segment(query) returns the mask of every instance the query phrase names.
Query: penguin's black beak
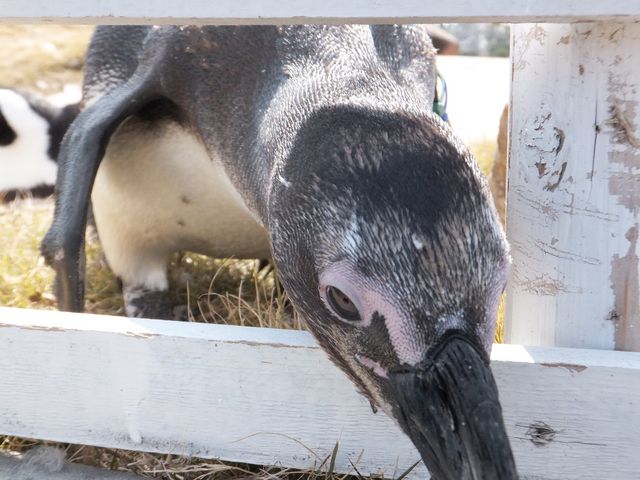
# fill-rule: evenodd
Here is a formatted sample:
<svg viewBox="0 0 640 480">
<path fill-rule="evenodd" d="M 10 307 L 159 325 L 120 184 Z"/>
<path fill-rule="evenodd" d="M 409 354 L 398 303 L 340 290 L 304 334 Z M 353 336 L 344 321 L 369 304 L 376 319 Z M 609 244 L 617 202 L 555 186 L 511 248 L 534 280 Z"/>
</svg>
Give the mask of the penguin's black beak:
<svg viewBox="0 0 640 480">
<path fill-rule="evenodd" d="M 397 405 L 396 417 L 419 451 L 434 480 L 514 480 L 518 478 L 514 460 L 505 429 L 496 384 L 490 369 L 488 355 L 468 335 L 459 331 L 454 331 L 446 334 L 438 343 L 430 349 L 425 360 L 415 367 L 401 368 L 389 372 L 389 378 Z"/>
</svg>

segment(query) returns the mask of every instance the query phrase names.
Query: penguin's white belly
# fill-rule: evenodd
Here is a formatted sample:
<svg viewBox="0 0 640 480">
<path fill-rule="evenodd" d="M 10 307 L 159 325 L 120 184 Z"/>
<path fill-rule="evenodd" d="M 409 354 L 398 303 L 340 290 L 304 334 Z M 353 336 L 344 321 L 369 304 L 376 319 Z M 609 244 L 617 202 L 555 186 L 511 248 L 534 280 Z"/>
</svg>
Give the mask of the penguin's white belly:
<svg viewBox="0 0 640 480">
<path fill-rule="evenodd" d="M 220 258 L 270 258 L 270 252 L 267 232 L 254 218 L 229 180 L 218 159 L 211 157 L 200 140 L 174 122 L 152 125 L 130 117 L 113 136 L 97 173 L 92 194 L 93 209 L 100 240 L 111 268 L 126 282 L 153 288 L 166 288 L 165 270 L 168 257 L 177 250 L 187 250 Z"/>
</svg>

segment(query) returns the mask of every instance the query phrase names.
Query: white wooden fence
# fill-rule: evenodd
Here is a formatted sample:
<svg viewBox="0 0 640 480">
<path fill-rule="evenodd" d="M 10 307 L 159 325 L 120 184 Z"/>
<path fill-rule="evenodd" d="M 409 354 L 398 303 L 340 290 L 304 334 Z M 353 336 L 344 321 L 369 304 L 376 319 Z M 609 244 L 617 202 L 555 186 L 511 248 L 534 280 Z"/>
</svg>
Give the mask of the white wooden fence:
<svg viewBox="0 0 640 480">
<path fill-rule="evenodd" d="M 509 290 L 506 323 L 509 342 L 537 346 L 495 345 L 492 359 L 504 409 L 505 421 L 522 479 L 640 479 L 640 352 L 640 316 L 640 286 L 637 250 L 640 195 L 640 4 L 637 0 L 440 1 L 410 0 L 250 0 L 189 0 L 174 2 L 0 0 L 0 13 L 6 22 L 124 23 L 363 23 L 456 21 L 549 22 L 514 26 L 512 38 L 512 87 L 509 186 L 507 223 L 514 264 Z M 336 470 L 348 472 L 354 463 L 360 472 L 398 475 L 420 457 L 391 420 L 374 414 L 341 373 L 331 365 L 307 333 L 5 309 L 0 309 L 0 433 L 70 442 L 303 468 L 320 464 L 340 441 Z M 421 466 L 411 476 L 425 478 L 427 472 Z"/>
</svg>

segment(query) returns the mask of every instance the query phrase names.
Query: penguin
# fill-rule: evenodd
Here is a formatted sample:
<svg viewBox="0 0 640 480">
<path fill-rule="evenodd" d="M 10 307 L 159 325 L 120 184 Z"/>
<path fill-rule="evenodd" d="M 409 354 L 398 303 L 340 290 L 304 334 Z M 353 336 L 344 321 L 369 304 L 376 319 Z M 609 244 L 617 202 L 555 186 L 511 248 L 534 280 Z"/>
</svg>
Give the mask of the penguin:
<svg viewBox="0 0 640 480">
<path fill-rule="evenodd" d="M 29 92 L 12 89 L 0 89 L 0 195 L 6 203 L 22 195 L 37 197 L 48 197 L 53 193 L 57 172 L 57 157 L 63 135 L 79 111 L 78 103 L 71 103 L 64 106 L 58 106 L 45 98 Z"/>
<path fill-rule="evenodd" d="M 294 307 L 331 360 L 341 368 L 363 395 L 395 420 L 413 442 L 433 477 L 442 480 L 515 480 L 518 475 L 504 425 L 496 385 L 489 367 L 489 354 L 496 325 L 496 312 L 509 268 L 508 246 L 485 180 L 470 153 L 432 110 L 436 78 L 434 49 L 424 26 L 345 26 L 98 26 L 91 42 L 85 64 L 82 109 L 62 142 L 54 220 L 42 243 L 42 254 L 57 272 L 56 291 L 60 310 L 82 311 L 84 300 L 84 235 L 88 204 L 93 201 L 95 222 L 109 266 L 122 281 L 127 315 L 159 318 L 170 316 L 166 299 L 168 255 L 178 248 L 220 257 L 271 258 Z"/>
</svg>

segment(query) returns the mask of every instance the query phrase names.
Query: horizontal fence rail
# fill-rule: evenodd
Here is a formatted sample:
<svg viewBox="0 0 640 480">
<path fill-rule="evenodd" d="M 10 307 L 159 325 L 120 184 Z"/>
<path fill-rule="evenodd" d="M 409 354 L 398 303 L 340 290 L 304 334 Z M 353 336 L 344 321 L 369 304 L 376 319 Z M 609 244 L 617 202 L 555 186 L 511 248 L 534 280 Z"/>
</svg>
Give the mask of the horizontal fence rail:
<svg viewBox="0 0 640 480">
<path fill-rule="evenodd" d="M 332 0 L 328 1 L 304 0 L 201 0 L 138 2 L 123 0 L 106 0 L 98 2 L 82 0 L 31 1 L 1 0 L 0 11 L 4 22 L 36 22 L 110 24 L 182 24 L 191 23 L 236 24 L 414 23 L 471 22 L 504 22 L 517 23 L 540 22 L 567 23 L 590 21 L 631 21 L 640 15 L 640 3 L 636 0 L 609 0 L 605 2 L 593 0 L 529 0 L 525 1 L 495 0 L 488 2 L 465 0 L 436 1 L 412 0 Z"/>
<path fill-rule="evenodd" d="M 51 440 L 144 451 L 181 454 L 266 465 L 305 468 L 321 465 L 338 441 L 337 471 L 353 472 L 353 463 L 362 474 L 383 473 L 386 478 L 397 476 L 419 459 L 419 454 L 395 424 L 382 413 L 373 414 L 370 407 L 306 332 L 132 319 L 118 317 L 0 308 L 0 342 L 3 367 L 0 371 L 0 433 Z M 508 431 L 523 479 L 594 480 L 636 478 L 640 467 L 640 415 L 640 353 L 495 345 L 491 361 L 500 391 Z M 411 476 L 425 479 L 427 472 L 421 465 Z"/>
</svg>

